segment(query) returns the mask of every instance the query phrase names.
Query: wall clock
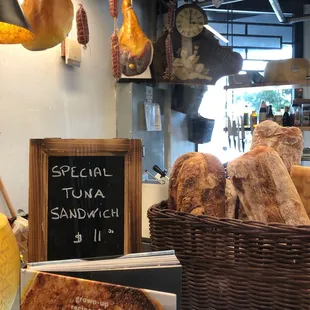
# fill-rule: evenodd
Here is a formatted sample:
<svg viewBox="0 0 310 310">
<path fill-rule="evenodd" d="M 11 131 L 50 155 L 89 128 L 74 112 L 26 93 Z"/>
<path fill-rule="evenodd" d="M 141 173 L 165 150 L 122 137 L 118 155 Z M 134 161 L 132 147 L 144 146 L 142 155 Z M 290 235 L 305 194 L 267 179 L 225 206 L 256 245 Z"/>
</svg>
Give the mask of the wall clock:
<svg viewBox="0 0 310 310">
<path fill-rule="evenodd" d="M 195 4 L 187 4 L 178 8 L 176 12 L 176 29 L 178 33 L 185 37 L 189 38 L 193 38 L 198 37 L 202 33 L 204 29 L 204 25 L 208 22 L 207 16 L 202 8 Z"/>
</svg>

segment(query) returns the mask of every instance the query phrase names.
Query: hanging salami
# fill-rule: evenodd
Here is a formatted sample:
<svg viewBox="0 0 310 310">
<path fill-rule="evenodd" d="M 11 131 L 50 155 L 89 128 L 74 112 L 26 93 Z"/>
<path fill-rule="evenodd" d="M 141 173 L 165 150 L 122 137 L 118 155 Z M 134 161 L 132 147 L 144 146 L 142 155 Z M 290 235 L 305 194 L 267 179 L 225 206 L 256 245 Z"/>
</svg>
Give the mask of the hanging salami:
<svg viewBox="0 0 310 310">
<path fill-rule="evenodd" d="M 121 78 L 120 54 L 120 46 L 119 42 L 117 25 L 118 11 L 118 1 L 120 0 L 109 0 L 109 6 L 111 19 L 112 17 L 114 21 L 114 29 L 113 33 L 111 37 L 111 55 L 112 69 L 112 73 L 115 79 L 118 80 Z"/>
<path fill-rule="evenodd" d="M 171 30 L 173 29 L 175 21 L 175 17 L 176 5 L 174 1 L 172 1 L 171 0 L 170 5 L 168 12 L 168 21 L 167 26 L 168 30 L 172 31 Z"/>
<path fill-rule="evenodd" d="M 77 38 L 79 43 L 85 47 L 88 44 L 89 40 L 89 30 L 88 23 L 87 14 L 82 4 L 80 4 L 80 8 L 78 10 L 76 14 L 77 32 Z"/>
<path fill-rule="evenodd" d="M 118 16 L 118 0 L 109 0 L 110 16 L 114 19 L 116 19 Z"/>
<path fill-rule="evenodd" d="M 165 43 L 166 57 L 167 67 L 164 75 L 164 79 L 171 79 L 173 72 L 173 59 L 174 55 L 173 53 L 172 34 L 172 30 L 174 26 L 175 22 L 175 18 L 176 4 L 174 0 L 170 0 L 170 6 L 168 12 L 168 19 L 167 26 L 168 32 L 167 37 Z"/>
<path fill-rule="evenodd" d="M 164 78 L 166 79 L 170 79 L 173 72 L 173 48 L 171 35 L 172 34 L 168 33 L 165 43 L 166 54 L 166 58 L 167 66 Z"/>
<path fill-rule="evenodd" d="M 111 37 L 111 51 L 112 69 L 113 75 L 116 80 L 117 80 L 121 77 L 120 58 L 120 50 L 118 36 L 116 30 L 115 30 Z"/>
</svg>

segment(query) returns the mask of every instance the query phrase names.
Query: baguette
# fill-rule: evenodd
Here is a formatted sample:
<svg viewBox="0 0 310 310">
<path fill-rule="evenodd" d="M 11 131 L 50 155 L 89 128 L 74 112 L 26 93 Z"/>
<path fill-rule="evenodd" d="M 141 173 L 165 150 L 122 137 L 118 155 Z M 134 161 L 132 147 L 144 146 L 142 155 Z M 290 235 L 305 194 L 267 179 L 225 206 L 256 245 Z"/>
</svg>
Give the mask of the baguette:
<svg viewBox="0 0 310 310">
<path fill-rule="evenodd" d="M 258 146 L 268 146 L 273 148 L 278 153 L 287 169 L 290 173 L 291 165 L 300 165 L 303 151 L 303 137 L 302 133 L 300 129 L 296 127 L 283 127 L 272 121 L 267 120 L 259 124 L 254 131 L 252 143 L 251 148 L 252 150 Z"/>
<path fill-rule="evenodd" d="M 286 168 L 277 152 L 272 148 L 265 146 L 259 146 L 228 164 L 228 171 L 249 220 L 258 221 L 266 223 L 285 223 L 291 225 L 309 225 L 310 221 L 302 202 Z"/>
</svg>

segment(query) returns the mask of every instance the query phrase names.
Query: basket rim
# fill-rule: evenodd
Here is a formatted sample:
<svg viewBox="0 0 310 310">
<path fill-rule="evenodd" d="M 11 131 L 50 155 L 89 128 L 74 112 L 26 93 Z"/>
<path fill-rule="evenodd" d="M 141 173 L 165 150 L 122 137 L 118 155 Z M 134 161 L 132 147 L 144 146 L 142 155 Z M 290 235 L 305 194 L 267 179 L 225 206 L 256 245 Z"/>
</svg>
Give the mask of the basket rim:
<svg viewBox="0 0 310 310">
<path fill-rule="evenodd" d="M 243 228 L 246 230 L 254 230 L 252 229 L 260 230 L 269 229 L 267 230 L 277 232 L 281 231 L 286 230 L 290 233 L 294 231 L 300 233 L 306 233 L 305 237 L 309 238 L 310 230 L 310 225 L 302 225 L 296 226 L 280 223 L 265 223 L 257 221 L 251 221 L 249 220 L 245 221 L 237 219 L 222 218 L 218 218 L 206 215 L 199 215 L 199 216 L 180 211 L 168 209 L 167 199 L 154 205 L 149 208 L 147 214 L 149 219 L 158 218 L 159 214 L 166 218 L 166 220 L 173 219 L 178 219 L 182 222 L 186 220 L 193 222 L 193 226 L 195 223 L 200 224 L 206 223 L 210 224 L 214 224 L 214 226 L 219 226 L 223 227 L 223 223 L 232 228 Z M 161 220 L 164 220 L 162 217 Z"/>
</svg>

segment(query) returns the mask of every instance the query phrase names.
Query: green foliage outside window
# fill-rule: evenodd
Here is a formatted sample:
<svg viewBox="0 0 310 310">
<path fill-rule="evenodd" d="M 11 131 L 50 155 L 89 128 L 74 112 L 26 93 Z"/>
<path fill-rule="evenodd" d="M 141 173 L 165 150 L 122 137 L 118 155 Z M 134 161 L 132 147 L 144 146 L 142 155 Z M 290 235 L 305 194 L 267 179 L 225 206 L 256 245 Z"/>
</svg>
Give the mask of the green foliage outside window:
<svg viewBox="0 0 310 310">
<path fill-rule="evenodd" d="M 268 104 L 272 104 L 274 112 L 280 109 L 284 109 L 285 106 L 289 106 L 291 104 L 292 96 L 292 89 L 280 89 L 278 90 L 268 90 L 257 92 L 250 93 L 244 92 L 243 93 L 239 95 L 239 94 L 235 97 L 237 101 L 240 100 L 247 102 L 254 111 L 254 109 L 258 112 L 259 112 L 260 106 L 262 101 L 264 101 Z"/>
</svg>

